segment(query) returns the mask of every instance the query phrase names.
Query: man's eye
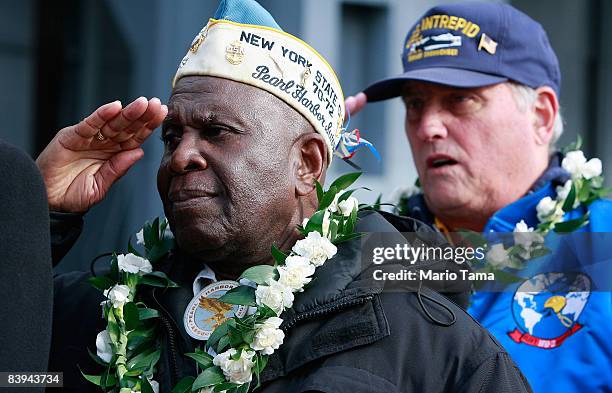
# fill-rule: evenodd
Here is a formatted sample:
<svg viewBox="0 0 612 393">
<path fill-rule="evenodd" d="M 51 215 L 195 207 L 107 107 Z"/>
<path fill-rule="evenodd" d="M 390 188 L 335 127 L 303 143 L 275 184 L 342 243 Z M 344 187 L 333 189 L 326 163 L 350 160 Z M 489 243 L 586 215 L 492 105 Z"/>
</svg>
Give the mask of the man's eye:
<svg viewBox="0 0 612 393">
<path fill-rule="evenodd" d="M 177 145 L 180 140 L 180 137 L 176 134 L 172 132 L 168 132 L 161 135 L 161 139 L 165 146 L 170 148 Z"/>
<path fill-rule="evenodd" d="M 421 113 L 423 109 L 424 103 L 423 99 L 414 97 L 405 97 L 404 102 L 406 109 L 406 114 L 409 121 L 414 121 L 420 118 Z"/>
<path fill-rule="evenodd" d="M 453 94 L 450 98 L 450 105 L 451 111 L 457 114 L 468 114 L 477 111 L 482 105 L 481 101 L 476 96 L 469 94 Z"/>
</svg>

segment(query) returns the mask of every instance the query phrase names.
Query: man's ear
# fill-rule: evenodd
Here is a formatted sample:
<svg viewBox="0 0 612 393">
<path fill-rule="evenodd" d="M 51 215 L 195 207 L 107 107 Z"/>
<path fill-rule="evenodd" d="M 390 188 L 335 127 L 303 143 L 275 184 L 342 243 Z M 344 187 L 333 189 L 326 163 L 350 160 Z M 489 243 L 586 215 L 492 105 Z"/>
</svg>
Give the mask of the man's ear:
<svg viewBox="0 0 612 393">
<path fill-rule="evenodd" d="M 556 94 L 553 89 L 547 86 L 543 86 L 536 89 L 537 97 L 533 106 L 535 138 L 536 136 L 536 143 L 540 145 L 548 145 L 553 137 L 553 126 L 559 110 L 559 103 Z"/>
<path fill-rule="evenodd" d="M 327 164 L 327 147 L 323 138 L 319 133 L 311 132 L 302 135 L 297 139 L 292 150 L 294 166 L 293 164 L 295 183 L 296 195 L 300 196 L 304 196 L 309 194 L 315 190 L 315 180 L 322 182 Z"/>
</svg>

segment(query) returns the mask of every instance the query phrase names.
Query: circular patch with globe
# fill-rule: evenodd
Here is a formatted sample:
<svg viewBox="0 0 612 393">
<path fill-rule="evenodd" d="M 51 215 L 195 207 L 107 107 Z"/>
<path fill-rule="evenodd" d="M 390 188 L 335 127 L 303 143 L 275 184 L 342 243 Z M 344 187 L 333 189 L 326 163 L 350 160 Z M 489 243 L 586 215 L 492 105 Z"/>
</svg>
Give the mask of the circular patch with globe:
<svg viewBox="0 0 612 393">
<path fill-rule="evenodd" d="M 584 273 L 568 273 L 550 272 L 536 275 L 522 283 L 514 294 L 512 308 L 513 316 L 518 328 L 507 334 L 516 342 L 548 349 L 558 347 L 566 339 L 582 327 L 577 321 L 587 303 L 591 290 L 591 279 Z"/>
</svg>

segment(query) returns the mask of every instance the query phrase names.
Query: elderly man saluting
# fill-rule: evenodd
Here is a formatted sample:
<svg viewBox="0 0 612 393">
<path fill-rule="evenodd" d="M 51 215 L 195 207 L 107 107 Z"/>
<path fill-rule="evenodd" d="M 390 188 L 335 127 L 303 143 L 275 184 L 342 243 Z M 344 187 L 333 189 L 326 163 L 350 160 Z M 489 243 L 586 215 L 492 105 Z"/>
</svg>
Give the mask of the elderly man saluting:
<svg viewBox="0 0 612 393">
<path fill-rule="evenodd" d="M 252 0 L 222 1 L 216 14 L 195 38 L 176 75 L 168 109 L 157 100 L 139 99 L 122 109 L 119 103 L 106 104 L 78 125 L 63 129 L 37 160 L 48 189 L 56 247 L 65 252 L 79 231 L 80 214 L 102 199 L 112 184 L 144 153 L 138 148 L 165 116 L 162 137 L 165 147 L 158 174 L 158 190 L 177 246 L 166 253 L 170 239 L 161 220 L 138 235 L 150 261 L 135 254 L 117 255 L 109 273 L 93 281 L 103 294 L 86 283 L 87 274 L 73 273 L 57 277 L 51 369 L 64 372 L 65 391 L 97 391 L 96 384 L 119 392 L 154 391 L 246 392 L 255 389 L 268 392 L 530 392 L 529 385 L 500 345 L 459 307 L 433 291 L 387 293 L 363 271 L 358 239 L 339 242 L 339 233 L 350 234 L 357 207 L 354 199 L 324 197 L 318 202 L 315 180 L 322 182 L 343 128 L 344 98 L 334 72 L 323 58 L 305 43 L 281 30 L 267 12 Z M 356 231 L 398 231 L 377 213 L 361 214 Z M 227 304 L 215 299 L 225 293 L 239 319 L 226 320 Z M 421 228 L 415 220 L 404 220 L 404 228 Z M 247 286 L 233 282 L 242 275 Z M 342 189 L 351 182 L 335 183 Z"/>
<path fill-rule="evenodd" d="M 564 155 L 555 150 L 555 143 L 561 134 L 563 126 L 559 110 L 560 73 L 557 58 L 541 25 L 509 5 L 488 3 L 466 3 L 435 7 L 426 12 L 409 31 L 402 50 L 404 74 L 377 82 L 355 96 L 347 98 L 347 109 L 355 113 L 367 103 L 401 96 L 406 108 L 405 127 L 423 193 L 405 197 L 399 207 L 400 213 L 437 226 L 442 232 L 463 229 L 486 232 L 532 231 L 543 223 L 545 233 L 558 223 L 567 222 L 565 229 L 598 232 L 609 232 L 612 215 L 612 203 L 597 198 L 606 194 L 601 188 L 601 163 L 598 159 L 586 160 L 582 152 L 575 150 Z M 478 293 L 473 297 L 470 313 L 496 336 L 512 356 L 537 392 L 568 392 L 601 391 L 612 384 L 610 369 L 612 325 L 599 322 L 610 317 L 610 292 L 587 292 L 587 286 L 579 286 L 557 298 L 562 300 L 556 307 L 552 301 L 539 304 L 531 294 L 527 303 L 520 289 L 516 293 Z M 581 299 L 573 307 L 562 310 L 568 298 Z M 527 322 L 528 310 L 533 317 L 531 327 Z M 580 188 L 590 187 L 578 198 Z M 570 198 L 569 209 L 563 203 Z M 542 275 L 547 279 L 557 277 Z"/>
</svg>

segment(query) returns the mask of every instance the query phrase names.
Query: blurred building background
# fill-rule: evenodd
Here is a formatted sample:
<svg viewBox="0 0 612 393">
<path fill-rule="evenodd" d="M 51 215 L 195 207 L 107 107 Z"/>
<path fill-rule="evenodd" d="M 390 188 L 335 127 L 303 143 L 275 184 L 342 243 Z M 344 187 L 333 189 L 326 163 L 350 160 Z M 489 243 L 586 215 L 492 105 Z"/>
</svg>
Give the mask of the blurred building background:
<svg viewBox="0 0 612 393">
<path fill-rule="evenodd" d="M 166 103 L 170 92 L 170 80 L 193 38 L 216 9 L 217 0 L 61 0 L 55 1 L 31 0 L 12 1 L 0 0 L 0 138 L 21 147 L 35 157 L 61 127 L 77 122 L 103 103 L 119 99 L 125 104 L 140 96 L 156 96 Z M 427 0 L 260 0 L 286 31 L 298 35 L 320 51 L 336 69 L 347 95 L 357 93 L 371 81 L 401 72 L 400 53 L 405 34 L 421 14 L 439 1 Z M 608 111 L 612 109 L 612 72 L 612 44 L 604 37 L 603 22 L 612 18 L 612 2 L 603 0 L 517 0 L 509 2 L 543 24 L 560 59 L 563 80 L 561 101 L 567 127 L 560 145 L 573 141 L 579 132 L 584 138 L 586 154 L 602 158 L 606 174 L 612 169 L 612 120 Z M 107 199 L 87 213 L 85 230 L 76 246 L 62 263 L 58 270 L 87 269 L 92 257 L 111 250 L 125 250 L 127 238 L 147 219 L 163 213 L 154 182 L 162 147 L 157 133 L 145 143 L 145 157 L 113 188 Z M 361 197 L 372 202 L 381 191 L 388 197 L 396 186 L 412 184 L 416 177 L 403 127 L 403 108 L 399 99 L 380 104 L 374 104 L 352 119 L 351 125 L 360 129 L 364 137 L 375 143 L 384 160 L 379 163 L 365 151 L 354 161 L 366 171 L 362 183 L 377 191 Z M 352 170 L 346 163 L 337 163 L 329 177 Z"/>
</svg>

